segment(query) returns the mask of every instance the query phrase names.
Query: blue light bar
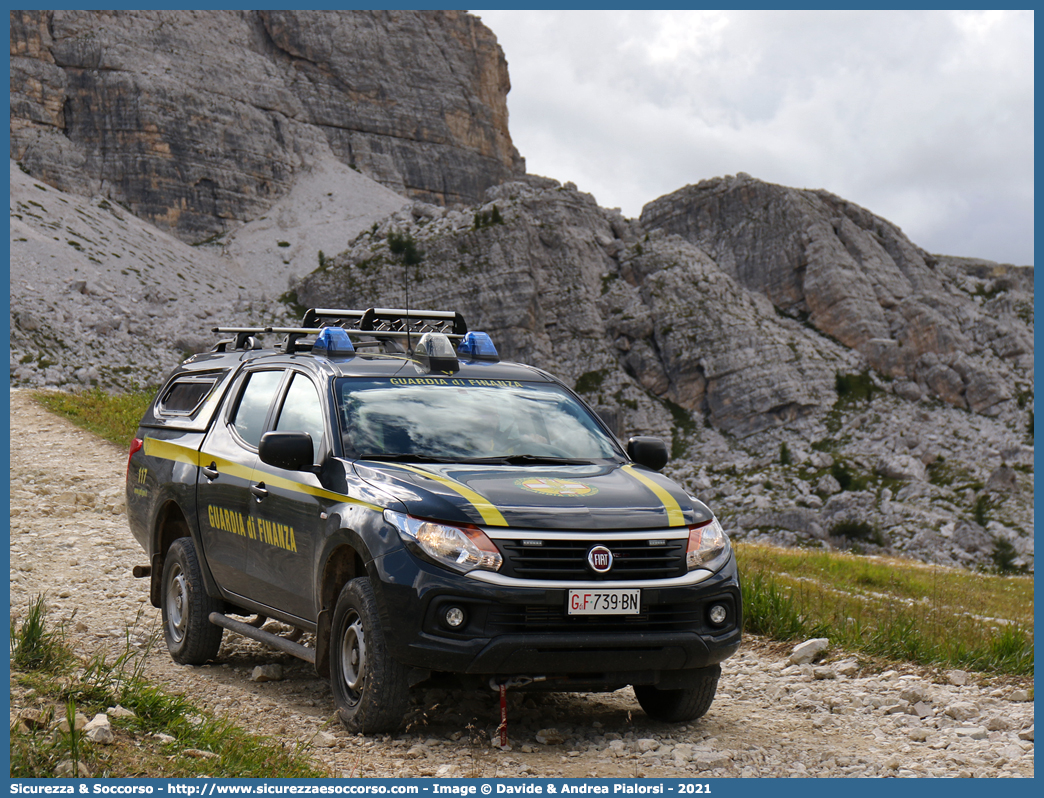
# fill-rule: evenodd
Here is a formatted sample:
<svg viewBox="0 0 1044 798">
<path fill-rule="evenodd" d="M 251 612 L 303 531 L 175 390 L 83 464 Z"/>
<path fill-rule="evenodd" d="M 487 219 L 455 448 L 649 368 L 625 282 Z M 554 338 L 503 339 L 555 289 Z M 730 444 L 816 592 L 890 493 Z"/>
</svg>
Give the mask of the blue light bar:
<svg viewBox="0 0 1044 798">
<path fill-rule="evenodd" d="M 313 352 L 330 356 L 352 356 L 356 353 L 347 331 L 339 327 L 326 327 L 319 333 L 313 346 Z"/>
<path fill-rule="evenodd" d="M 490 337 L 487 333 L 479 331 L 468 331 L 458 347 L 458 354 L 463 358 L 475 360 L 500 361 L 499 355 Z"/>
</svg>

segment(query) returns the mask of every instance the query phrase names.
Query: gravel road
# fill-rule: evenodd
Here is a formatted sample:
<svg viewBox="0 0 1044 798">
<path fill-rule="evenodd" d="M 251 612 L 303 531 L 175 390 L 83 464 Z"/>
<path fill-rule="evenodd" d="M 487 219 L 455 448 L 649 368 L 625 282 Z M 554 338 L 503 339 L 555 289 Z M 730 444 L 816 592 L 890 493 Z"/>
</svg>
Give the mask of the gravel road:
<svg viewBox="0 0 1044 798">
<path fill-rule="evenodd" d="M 739 654 L 726 662 L 716 701 L 707 716 L 691 725 L 671 726 L 646 719 L 629 689 L 610 694 L 510 694 L 509 716 L 510 751 L 500 751 L 489 743 L 499 719 L 499 701 L 492 692 L 430 691 L 420 692 L 402 733 L 369 739 L 347 733 L 335 720 L 331 692 L 306 664 L 226 631 L 218 663 L 202 667 L 175 666 L 161 645 L 148 656 L 147 677 L 212 712 L 233 719 L 249 731 L 311 746 L 314 757 L 336 775 L 381 776 L 750 777 L 791 776 L 1033 776 L 1033 707 L 1027 682 L 967 676 L 907 666 L 883 673 L 868 669 L 843 652 L 831 651 L 823 661 L 808 665 L 789 664 L 790 648 L 749 639 Z M 130 568 L 147 561 L 127 528 L 123 493 L 127 451 L 104 442 L 41 409 L 25 391 L 11 391 L 11 613 L 22 613 L 31 597 L 44 593 L 52 622 L 67 620 L 73 645 L 85 654 L 101 647 L 122 651 L 128 630 L 138 646 L 158 630 L 160 614 L 147 600 L 147 580 L 134 580 Z M 281 664 L 282 680 L 262 682 L 250 680 L 256 666 Z M 22 707 L 19 693 L 12 692 L 12 720 Z"/>
</svg>

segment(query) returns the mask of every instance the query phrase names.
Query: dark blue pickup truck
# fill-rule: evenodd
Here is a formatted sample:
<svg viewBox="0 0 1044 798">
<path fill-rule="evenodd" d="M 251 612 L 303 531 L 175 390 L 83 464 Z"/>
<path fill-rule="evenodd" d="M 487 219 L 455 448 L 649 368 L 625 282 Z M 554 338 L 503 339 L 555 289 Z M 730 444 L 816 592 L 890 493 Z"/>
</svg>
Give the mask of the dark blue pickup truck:
<svg viewBox="0 0 1044 798">
<path fill-rule="evenodd" d="M 735 560 L 728 538 L 709 509 L 659 472 L 668 459 L 661 440 L 638 436 L 623 445 L 571 389 L 540 369 L 500 360 L 490 336 L 470 330 L 457 312 L 372 309 L 308 311 L 300 328 L 215 328 L 225 336 L 210 352 L 191 357 L 169 376 L 141 423 L 128 460 L 127 486 L 129 526 L 150 560 L 135 573 L 151 577 L 151 601 L 162 610 L 165 640 L 175 662 L 199 665 L 217 657 L 224 629 L 230 629 L 313 663 L 330 681 L 341 719 L 349 729 L 368 733 L 395 730 L 405 714 L 410 687 L 452 682 L 560 691 L 612 691 L 631 684 L 643 709 L 656 719 L 679 722 L 701 717 L 713 702 L 722 661 L 740 644 L 741 600 Z M 270 618 L 295 630 L 279 635 L 261 628 Z"/>
</svg>

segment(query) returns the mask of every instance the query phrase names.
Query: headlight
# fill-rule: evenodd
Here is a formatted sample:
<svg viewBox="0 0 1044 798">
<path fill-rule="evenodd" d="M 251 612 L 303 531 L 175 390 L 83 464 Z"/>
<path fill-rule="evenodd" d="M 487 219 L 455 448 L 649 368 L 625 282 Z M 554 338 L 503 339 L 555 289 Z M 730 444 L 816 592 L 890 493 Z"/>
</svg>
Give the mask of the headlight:
<svg viewBox="0 0 1044 798">
<path fill-rule="evenodd" d="M 502 557 L 494 544 L 479 528 L 471 526 L 454 526 L 431 521 L 427 521 L 389 510 L 384 510 L 384 519 L 395 527 L 404 541 L 415 545 L 431 558 L 440 564 L 465 573 L 478 568 L 497 572 L 502 563 Z"/>
<path fill-rule="evenodd" d="M 731 548 L 729 540 L 717 519 L 713 518 L 708 522 L 690 528 L 686 558 L 687 570 L 698 568 L 714 571 L 721 567 L 727 559 Z"/>
</svg>

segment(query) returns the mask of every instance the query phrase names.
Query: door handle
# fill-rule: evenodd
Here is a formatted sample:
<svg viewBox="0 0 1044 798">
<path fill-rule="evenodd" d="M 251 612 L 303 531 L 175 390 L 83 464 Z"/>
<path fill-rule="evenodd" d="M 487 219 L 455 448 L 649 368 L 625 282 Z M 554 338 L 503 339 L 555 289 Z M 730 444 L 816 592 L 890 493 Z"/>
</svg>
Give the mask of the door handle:
<svg viewBox="0 0 1044 798">
<path fill-rule="evenodd" d="M 215 462 L 212 462 L 209 466 L 202 467 L 202 474 L 210 481 L 212 481 L 220 475 Z"/>
<path fill-rule="evenodd" d="M 250 486 L 250 491 L 259 502 L 268 496 L 268 492 L 263 482 Z"/>
</svg>

